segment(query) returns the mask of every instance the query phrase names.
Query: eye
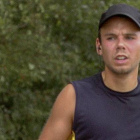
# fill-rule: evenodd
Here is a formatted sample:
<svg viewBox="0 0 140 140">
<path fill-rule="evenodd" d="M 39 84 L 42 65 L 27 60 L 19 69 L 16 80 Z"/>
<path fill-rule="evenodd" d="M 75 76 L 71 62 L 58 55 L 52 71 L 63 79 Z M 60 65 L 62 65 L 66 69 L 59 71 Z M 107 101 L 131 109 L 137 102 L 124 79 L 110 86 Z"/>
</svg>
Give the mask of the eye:
<svg viewBox="0 0 140 140">
<path fill-rule="evenodd" d="M 136 38 L 136 36 L 132 35 L 128 35 L 124 37 L 128 40 L 132 40 Z"/>
<path fill-rule="evenodd" d="M 133 40 L 135 38 L 131 36 L 127 36 L 126 39 L 131 40 Z"/>
<path fill-rule="evenodd" d="M 108 37 L 107 40 L 115 40 L 115 37 Z"/>
</svg>

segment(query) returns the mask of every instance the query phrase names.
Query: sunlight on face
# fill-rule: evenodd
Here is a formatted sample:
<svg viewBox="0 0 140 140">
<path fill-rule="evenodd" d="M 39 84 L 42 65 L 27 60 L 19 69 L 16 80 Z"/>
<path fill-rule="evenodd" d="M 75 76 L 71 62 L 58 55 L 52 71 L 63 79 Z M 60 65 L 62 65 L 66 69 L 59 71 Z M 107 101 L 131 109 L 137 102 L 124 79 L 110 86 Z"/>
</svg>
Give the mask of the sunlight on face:
<svg viewBox="0 0 140 140">
<path fill-rule="evenodd" d="M 137 71 L 138 69 L 140 58 L 140 29 L 131 19 L 124 17 L 120 17 L 116 16 L 111 18 L 105 22 L 101 29 L 101 39 L 102 41 L 100 45 L 101 45 L 101 49 L 100 56 L 101 54 L 105 63 L 105 69 L 113 72 L 119 74 L 126 74 L 131 72 L 135 70 Z"/>
</svg>

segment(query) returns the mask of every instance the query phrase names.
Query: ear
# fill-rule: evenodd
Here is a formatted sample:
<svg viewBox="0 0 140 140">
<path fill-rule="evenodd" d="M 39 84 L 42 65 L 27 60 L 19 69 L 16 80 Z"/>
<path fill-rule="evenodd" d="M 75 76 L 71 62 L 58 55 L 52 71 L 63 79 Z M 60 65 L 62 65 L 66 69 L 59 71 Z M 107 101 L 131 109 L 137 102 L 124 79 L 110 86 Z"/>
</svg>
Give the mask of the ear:
<svg viewBox="0 0 140 140">
<path fill-rule="evenodd" d="M 99 38 L 97 38 L 96 41 L 96 51 L 98 55 L 102 55 L 102 49 L 101 44 Z"/>
</svg>

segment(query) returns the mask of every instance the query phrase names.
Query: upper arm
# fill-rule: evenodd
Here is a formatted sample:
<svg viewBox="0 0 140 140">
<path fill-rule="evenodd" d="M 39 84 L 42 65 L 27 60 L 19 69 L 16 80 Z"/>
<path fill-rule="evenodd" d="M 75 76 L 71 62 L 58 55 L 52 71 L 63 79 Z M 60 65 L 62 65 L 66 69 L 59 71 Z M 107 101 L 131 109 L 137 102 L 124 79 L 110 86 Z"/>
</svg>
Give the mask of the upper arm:
<svg viewBox="0 0 140 140">
<path fill-rule="evenodd" d="M 53 107 L 50 117 L 47 122 L 47 123 L 44 128 L 40 136 L 39 140 L 67 140 L 67 139 L 71 133 L 72 129 L 73 120 L 74 116 L 75 106 L 75 91 L 72 85 L 70 84 L 69 84 L 61 91 L 56 100 Z"/>
</svg>

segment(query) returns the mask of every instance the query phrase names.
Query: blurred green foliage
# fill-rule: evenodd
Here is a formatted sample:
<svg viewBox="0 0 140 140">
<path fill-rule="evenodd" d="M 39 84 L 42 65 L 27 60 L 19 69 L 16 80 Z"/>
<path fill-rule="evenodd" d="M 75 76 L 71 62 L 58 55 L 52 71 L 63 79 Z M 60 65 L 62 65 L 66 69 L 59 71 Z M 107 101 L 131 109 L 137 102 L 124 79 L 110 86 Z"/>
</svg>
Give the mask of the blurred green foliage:
<svg viewBox="0 0 140 140">
<path fill-rule="evenodd" d="M 121 2 L 130 4 L 140 8 L 140 1 L 138 0 L 73 0 L 0 0 L 0 115 L 0 140 L 30 140 L 37 139 L 42 129 L 42 128 L 48 117 L 54 100 L 62 88 L 71 81 L 92 75 L 100 70 L 101 66 L 101 62 L 95 51 L 95 40 L 97 36 L 99 18 L 102 12 L 109 6 L 116 3 L 121 3 Z"/>
</svg>

